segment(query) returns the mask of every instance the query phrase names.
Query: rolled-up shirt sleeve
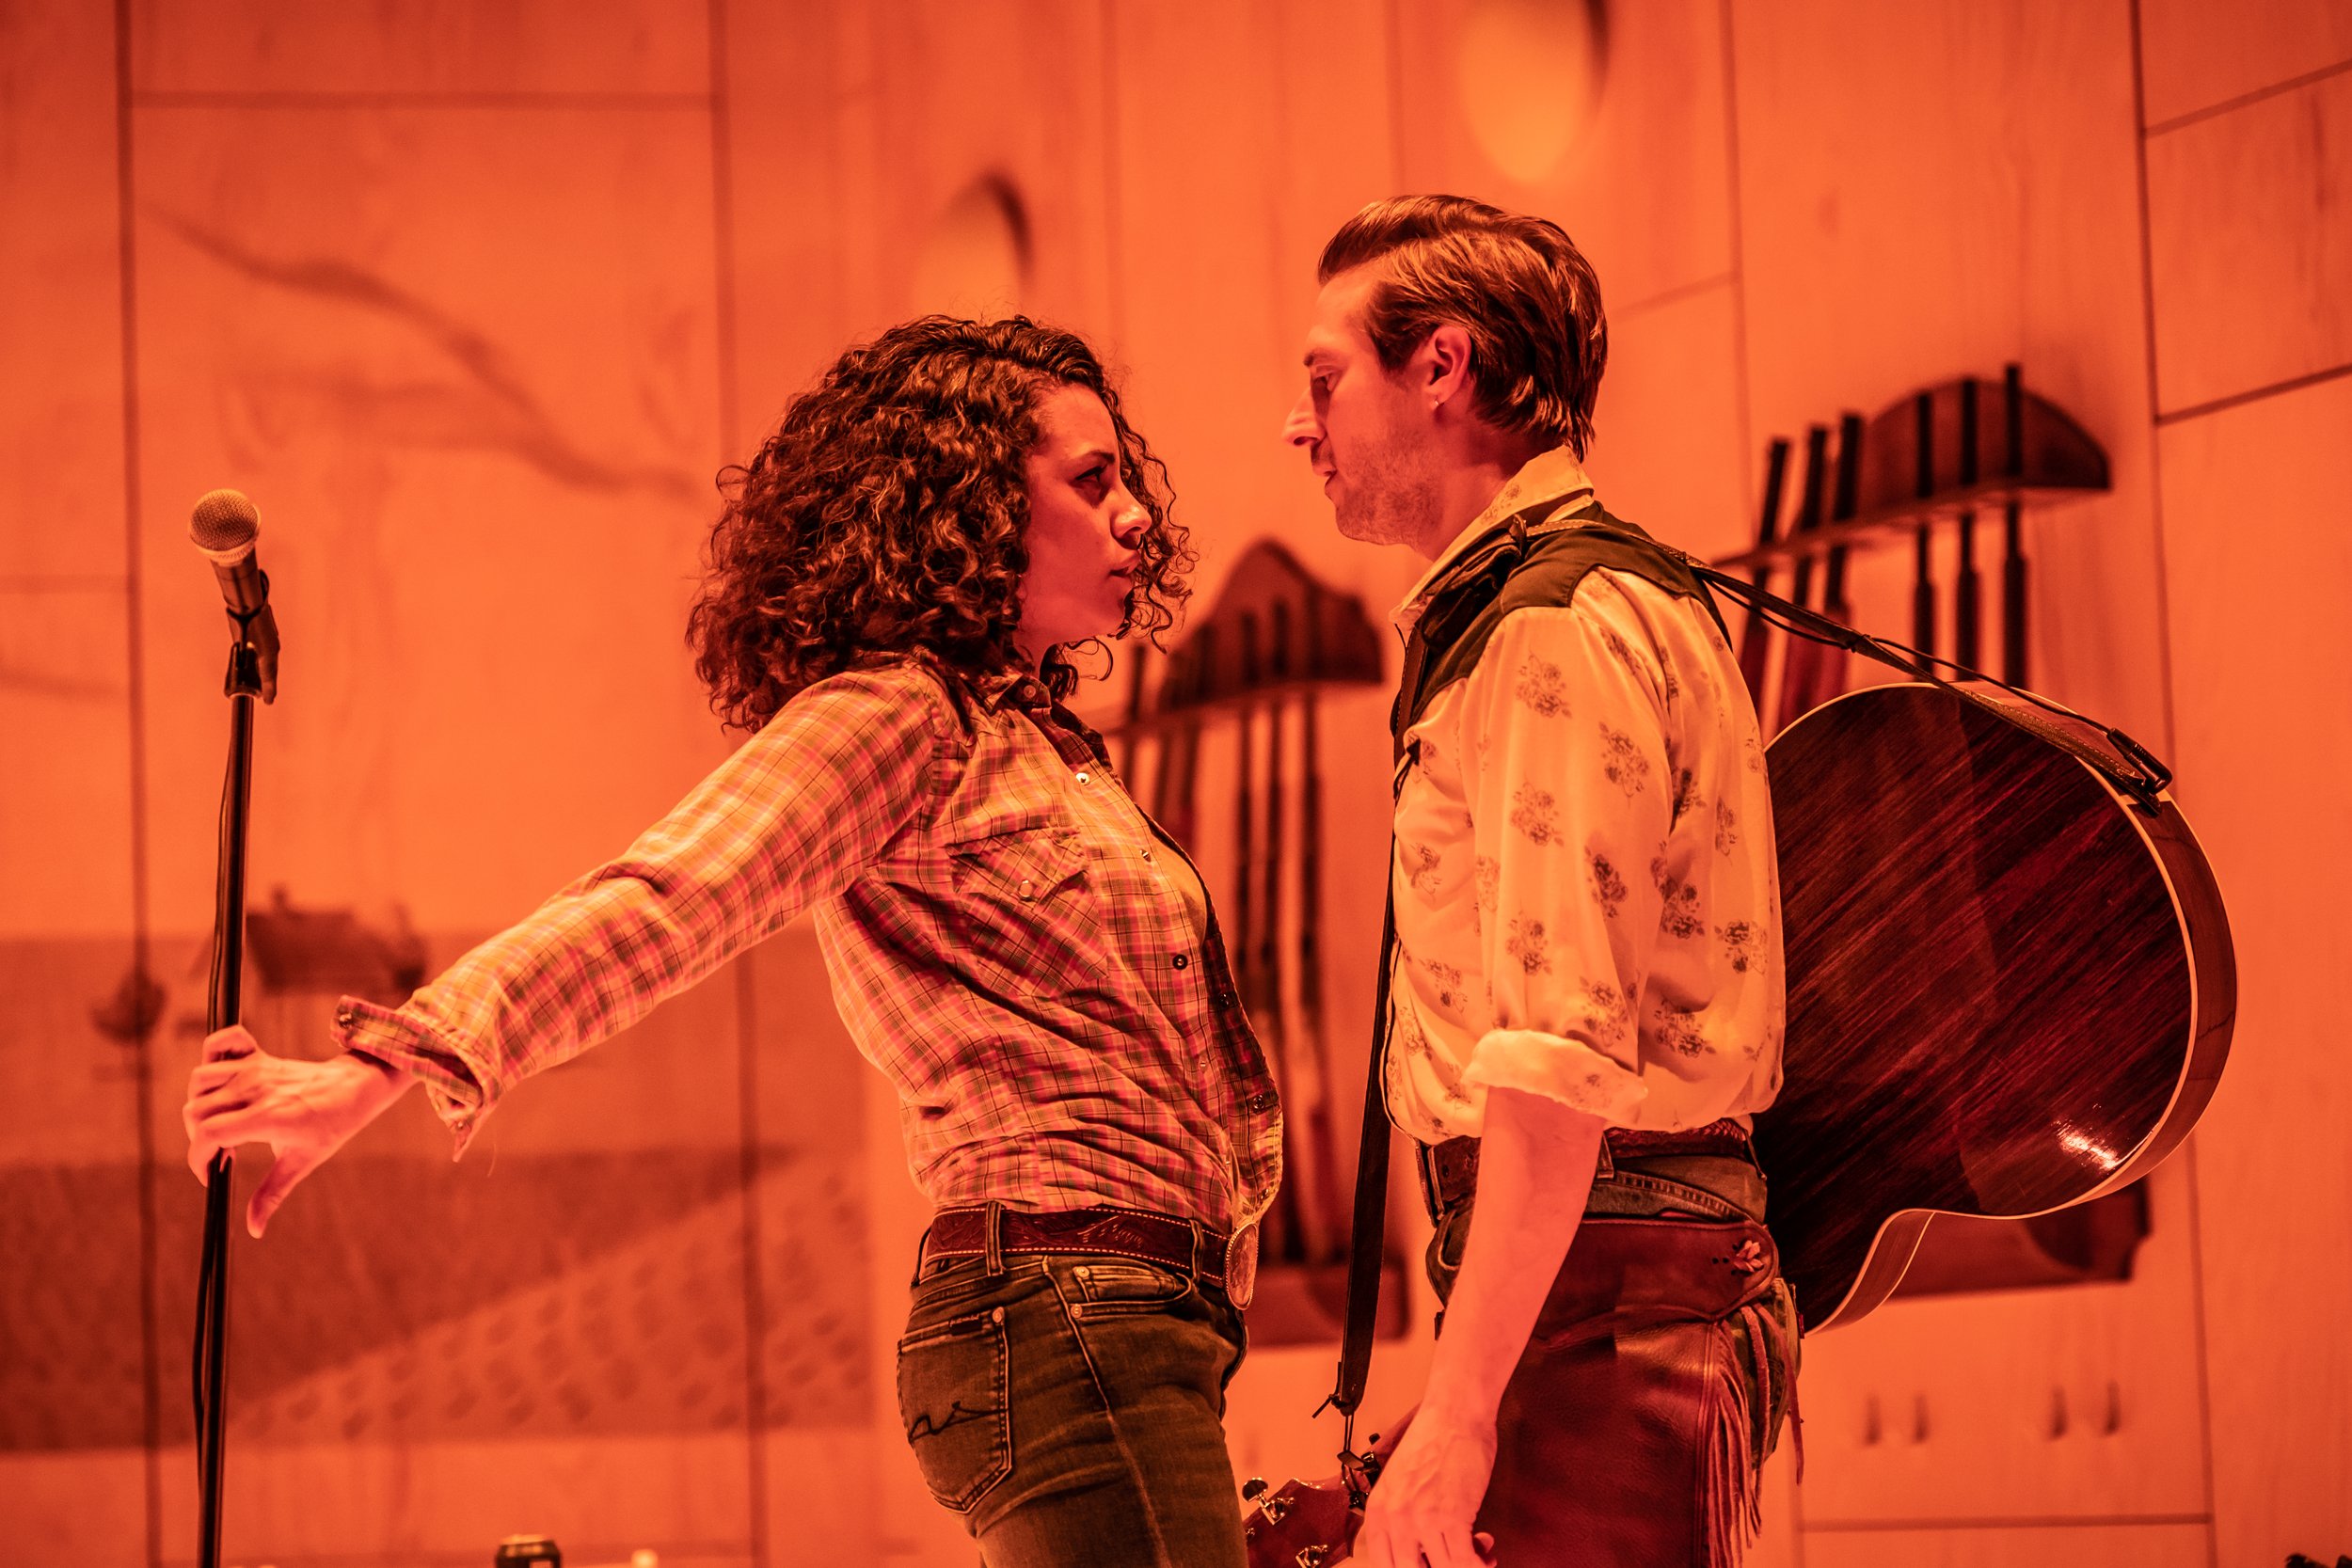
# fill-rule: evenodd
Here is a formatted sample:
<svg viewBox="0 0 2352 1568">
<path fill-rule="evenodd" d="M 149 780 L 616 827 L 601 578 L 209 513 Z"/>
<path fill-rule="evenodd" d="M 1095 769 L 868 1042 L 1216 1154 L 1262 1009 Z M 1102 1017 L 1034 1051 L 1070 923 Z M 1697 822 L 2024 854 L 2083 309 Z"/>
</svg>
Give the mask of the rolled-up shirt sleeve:
<svg viewBox="0 0 2352 1568">
<path fill-rule="evenodd" d="M 1661 898 L 1651 870 L 1672 826 L 1674 792 L 1657 656 L 1572 606 L 1518 610 L 1500 625 L 1466 683 L 1460 721 L 1463 783 L 1478 856 L 1481 955 L 1491 990 L 1491 1026 L 1478 1038 L 1463 1075 L 1470 1083 L 1539 1094 L 1618 1125 L 1632 1125 L 1647 1091 L 1641 1071 L 1638 1007 L 1658 938 Z"/>
<path fill-rule="evenodd" d="M 903 831 L 930 813 L 933 763 L 953 724 L 944 691 L 929 674 L 908 666 L 833 676 L 799 695 L 622 854 L 564 887 L 513 927 L 475 947 L 396 1009 L 345 996 L 335 1016 L 342 1045 L 419 1076 L 462 1152 L 485 1116 L 516 1082 L 569 1059 L 627 1026 L 808 908 L 844 890 Z"/>
</svg>

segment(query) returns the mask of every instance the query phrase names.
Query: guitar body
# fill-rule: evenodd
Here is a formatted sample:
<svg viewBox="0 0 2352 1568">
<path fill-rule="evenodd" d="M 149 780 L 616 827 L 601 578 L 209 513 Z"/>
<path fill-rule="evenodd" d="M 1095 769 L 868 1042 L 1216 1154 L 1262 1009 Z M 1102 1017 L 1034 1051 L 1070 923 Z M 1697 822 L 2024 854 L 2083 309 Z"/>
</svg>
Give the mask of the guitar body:
<svg viewBox="0 0 2352 1568">
<path fill-rule="evenodd" d="M 2208 1101 L 2227 1055 L 2235 1003 L 2234 959 L 2220 897 L 2203 856 L 2168 796 L 2148 809 L 2084 758 L 2115 755 L 2096 725 L 2056 719 L 1987 687 L 1970 686 L 1973 702 L 1939 686 L 1905 684 L 1860 689 L 1804 714 L 1769 747 L 1788 987 L 1783 1091 L 1756 1126 L 1756 1148 L 1770 1183 L 1770 1224 L 1807 1332 L 1854 1321 L 1890 1295 L 1934 1212 L 2017 1218 L 2080 1203 L 2136 1180 L 2181 1143 Z"/>
</svg>

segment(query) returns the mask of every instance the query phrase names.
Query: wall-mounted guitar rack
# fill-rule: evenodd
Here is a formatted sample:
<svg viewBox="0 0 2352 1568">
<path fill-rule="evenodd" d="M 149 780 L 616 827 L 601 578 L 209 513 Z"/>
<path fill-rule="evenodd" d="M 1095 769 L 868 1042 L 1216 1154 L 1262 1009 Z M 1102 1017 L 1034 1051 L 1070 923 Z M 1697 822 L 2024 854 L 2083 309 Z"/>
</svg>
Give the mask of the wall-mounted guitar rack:
<svg viewBox="0 0 2352 1568">
<path fill-rule="evenodd" d="M 1999 675 L 2014 685 L 2026 686 L 2027 568 L 2021 537 L 2023 510 L 2109 490 L 2108 458 L 2080 424 L 2053 403 L 2023 388 L 2020 366 L 2010 363 L 1998 383 L 1967 376 L 1919 390 L 1867 420 L 1851 412 L 1840 418 L 1835 472 L 1829 463 L 1830 430 L 1819 424 L 1808 430 L 1799 505 L 1785 533 L 1779 526 L 1792 443 L 1777 436 L 1771 441 L 1756 546 L 1711 562 L 1839 620 L 1851 620 L 1844 588 L 1848 552 L 1911 541 L 1916 562 L 1910 641 L 1922 651 L 1981 669 L 1982 592 L 1978 569 L 1977 531 L 1979 512 L 2002 516 Z M 1776 701 L 1766 702 L 1772 629 L 1752 614 L 1740 639 L 1740 664 L 1770 734 L 1844 689 L 1843 657 L 1817 643 L 1791 641 L 1782 665 Z M 1959 563 L 1951 596 L 1948 647 L 1939 647 L 1941 594 L 1933 578 L 1933 532 L 1943 525 L 1957 532 Z M 1785 591 L 1770 578 L 1785 566 L 1792 578 Z M 1822 579 L 1819 603 L 1813 601 L 1817 567 Z"/>
</svg>

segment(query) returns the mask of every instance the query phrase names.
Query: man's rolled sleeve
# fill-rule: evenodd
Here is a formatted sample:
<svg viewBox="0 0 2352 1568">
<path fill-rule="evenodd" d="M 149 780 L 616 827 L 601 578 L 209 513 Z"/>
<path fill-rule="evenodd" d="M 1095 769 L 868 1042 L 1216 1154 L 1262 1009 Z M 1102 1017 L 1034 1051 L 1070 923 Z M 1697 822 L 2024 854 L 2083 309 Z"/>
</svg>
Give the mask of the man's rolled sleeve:
<svg viewBox="0 0 2352 1568">
<path fill-rule="evenodd" d="M 344 1047 L 418 1076 L 462 1153 L 483 1118 L 516 1081 L 566 1060 L 619 1031 L 814 904 L 841 891 L 930 807 L 931 764 L 952 722 L 944 692 L 928 673 L 907 666 L 835 676 L 805 690 L 621 855 L 558 892 L 521 922 L 477 946 L 396 1009 L 345 996 L 338 1006 L 336 1034 Z"/>
<path fill-rule="evenodd" d="M 1481 898 L 1480 953 L 1492 990 L 1492 1026 L 1478 1039 L 1464 1074 L 1469 1082 L 1543 1095 L 1617 1125 L 1630 1125 L 1648 1091 L 1641 1073 L 1638 1009 L 1659 927 L 1661 900 L 1651 871 L 1672 824 L 1672 784 L 1656 658 L 1586 611 L 1574 606 L 1517 610 L 1497 630 L 1467 682 L 1462 711 L 1464 782 L 1483 879 L 1493 891 Z"/>
<path fill-rule="evenodd" d="M 1488 1088 L 1501 1087 L 1541 1095 L 1594 1116 L 1612 1125 L 1630 1125 L 1648 1089 L 1636 1071 L 1581 1039 L 1536 1030 L 1494 1029 L 1480 1037 L 1465 1075 Z"/>
</svg>

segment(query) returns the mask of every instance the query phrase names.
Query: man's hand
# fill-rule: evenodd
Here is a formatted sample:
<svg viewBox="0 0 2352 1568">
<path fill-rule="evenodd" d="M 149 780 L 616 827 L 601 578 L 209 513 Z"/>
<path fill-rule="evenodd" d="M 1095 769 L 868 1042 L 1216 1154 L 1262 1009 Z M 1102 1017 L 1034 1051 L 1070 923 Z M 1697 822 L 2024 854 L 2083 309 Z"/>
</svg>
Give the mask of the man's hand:
<svg viewBox="0 0 2352 1568">
<path fill-rule="evenodd" d="M 349 1053 L 322 1062 L 282 1057 L 263 1052 L 255 1037 L 240 1026 L 208 1036 L 201 1063 L 192 1072 L 182 1118 L 189 1137 L 188 1163 L 200 1180 L 206 1180 L 215 1152 L 249 1142 L 268 1142 L 275 1156 L 273 1166 L 252 1196 L 246 1218 L 249 1234 L 257 1238 L 294 1187 L 385 1109 L 414 1081 L 409 1076 Z"/>
<path fill-rule="evenodd" d="M 1496 1086 L 1489 1095 L 1472 1221 L 1419 1412 L 1372 1489 L 1359 1550 L 1373 1568 L 1472 1568 L 1484 1560 L 1471 1530 L 1497 1462 L 1496 1411 L 1581 1222 L 1597 1164 L 1604 1128 L 1597 1118 L 1539 1095 Z"/>
<path fill-rule="evenodd" d="M 1490 1481 L 1496 1456 L 1496 1429 L 1491 1418 L 1482 1421 L 1422 1408 L 1383 1467 L 1371 1493 L 1354 1552 L 1369 1568 L 1481 1568 L 1486 1538 L 1473 1533 L 1474 1523 Z"/>
</svg>

